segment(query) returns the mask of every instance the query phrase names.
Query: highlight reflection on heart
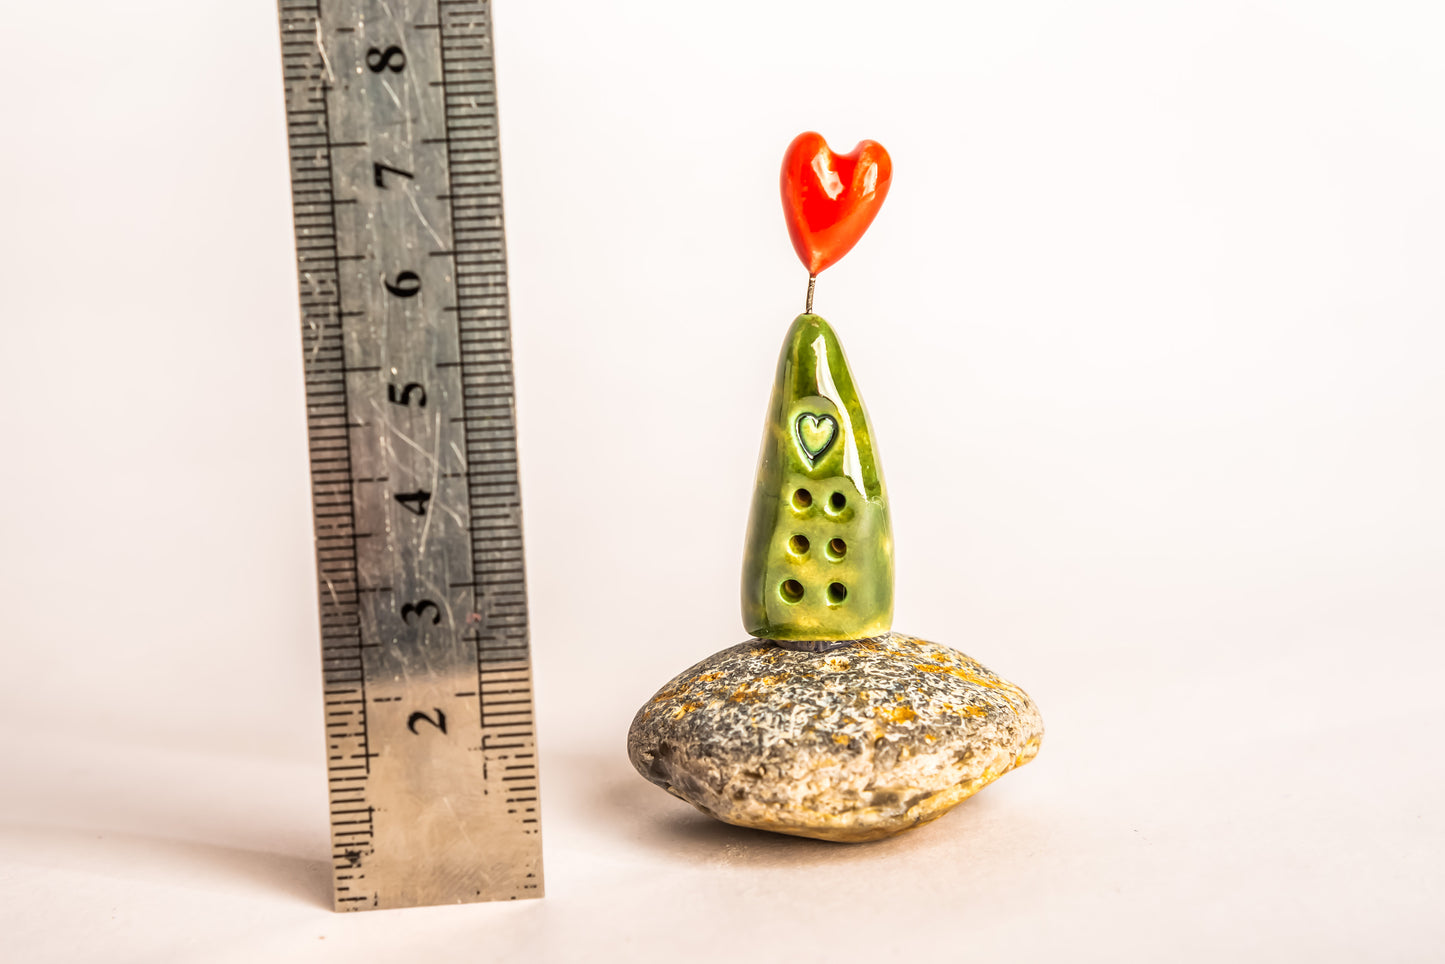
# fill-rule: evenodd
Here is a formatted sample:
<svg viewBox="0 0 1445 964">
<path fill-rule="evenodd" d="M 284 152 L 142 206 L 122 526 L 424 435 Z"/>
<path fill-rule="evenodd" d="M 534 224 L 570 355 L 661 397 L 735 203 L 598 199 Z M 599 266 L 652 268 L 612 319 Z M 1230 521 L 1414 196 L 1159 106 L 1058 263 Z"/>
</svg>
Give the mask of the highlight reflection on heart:
<svg viewBox="0 0 1445 964">
<path fill-rule="evenodd" d="M 891 184 L 891 159 L 880 143 L 865 139 L 847 154 L 835 154 L 820 134 L 808 132 L 796 137 L 785 154 L 781 177 L 782 199 L 790 237 L 798 256 L 812 276 L 837 262 L 856 244 L 876 216 Z"/>
</svg>

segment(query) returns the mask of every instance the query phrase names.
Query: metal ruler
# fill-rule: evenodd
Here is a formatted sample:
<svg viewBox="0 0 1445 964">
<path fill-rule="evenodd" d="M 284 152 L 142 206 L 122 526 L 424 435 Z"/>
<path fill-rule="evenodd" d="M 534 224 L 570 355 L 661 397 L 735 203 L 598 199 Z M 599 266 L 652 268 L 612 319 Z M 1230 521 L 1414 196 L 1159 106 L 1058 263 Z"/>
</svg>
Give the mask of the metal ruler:
<svg viewBox="0 0 1445 964">
<path fill-rule="evenodd" d="M 318 571 L 336 909 L 350 910 L 542 896 L 537 765 L 522 541 L 490 7 L 488 0 L 279 0 L 292 178 Z"/>
</svg>

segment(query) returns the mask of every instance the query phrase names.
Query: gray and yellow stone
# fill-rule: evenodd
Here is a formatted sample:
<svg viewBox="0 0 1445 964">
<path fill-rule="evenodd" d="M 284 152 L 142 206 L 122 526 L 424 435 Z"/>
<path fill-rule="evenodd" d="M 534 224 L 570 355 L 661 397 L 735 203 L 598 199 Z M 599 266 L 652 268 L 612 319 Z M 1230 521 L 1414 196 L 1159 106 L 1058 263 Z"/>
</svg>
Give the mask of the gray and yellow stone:
<svg viewBox="0 0 1445 964">
<path fill-rule="evenodd" d="M 757 638 L 719 652 L 678 675 L 639 710 L 628 733 L 629 757 L 641 775 L 711 816 L 736 825 L 834 841 L 864 841 L 883 838 L 934 819 L 1008 771 L 1031 760 L 1039 750 L 1044 727 L 1037 707 L 1022 690 L 957 650 L 894 632 L 821 653 L 787 650 Z"/>
</svg>

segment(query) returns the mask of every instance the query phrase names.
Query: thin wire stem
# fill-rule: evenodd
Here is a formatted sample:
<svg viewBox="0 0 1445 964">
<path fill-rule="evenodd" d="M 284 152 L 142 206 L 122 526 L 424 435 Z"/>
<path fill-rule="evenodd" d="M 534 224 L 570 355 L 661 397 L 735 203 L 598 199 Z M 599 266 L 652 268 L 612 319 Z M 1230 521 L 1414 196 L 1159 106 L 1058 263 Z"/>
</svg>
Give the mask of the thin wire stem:
<svg viewBox="0 0 1445 964">
<path fill-rule="evenodd" d="M 808 284 L 806 299 L 805 313 L 812 314 L 816 275 L 810 274 Z"/>
</svg>

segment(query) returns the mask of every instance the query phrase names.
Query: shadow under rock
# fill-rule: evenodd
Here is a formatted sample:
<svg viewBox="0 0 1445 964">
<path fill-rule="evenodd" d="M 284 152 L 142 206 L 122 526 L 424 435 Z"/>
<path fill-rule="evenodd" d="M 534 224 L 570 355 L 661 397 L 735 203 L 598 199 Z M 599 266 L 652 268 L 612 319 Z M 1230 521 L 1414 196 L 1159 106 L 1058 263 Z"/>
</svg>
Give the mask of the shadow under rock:
<svg viewBox="0 0 1445 964">
<path fill-rule="evenodd" d="M 651 840 L 657 847 L 695 860 L 706 856 L 723 863 L 765 867 L 797 866 L 802 863 L 821 866 L 840 863 L 891 859 L 917 851 L 966 845 L 966 837 L 973 831 L 963 822 L 949 824 L 948 817 L 966 818 L 969 802 L 962 804 L 949 815 L 884 839 L 865 842 L 833 842 L 731 825 L 706 815 L 680 800 L 672 799 L 673 807 L 655 825 Z"/>
<path fill-rule="evenodd" d="M 893 858 L 916 850 L 969 847 L 976 836 L 990 833 L 991 820 L 971 820 L 988 812 L 987 803 L 971 798 L 937 820 L 883 840 L 861 843 L 838 843 L 734 826 L 709 817 L 639 776 L 622 753 L 600 751 L 562 754 L 554 769 L 566 775 L 558 789 L 572 818 L 599 836 L 630 841 L 653 852 L 691 862 L 717 862 L 765 867 L 774 866 L 819 865 Z"/>
</svg>

